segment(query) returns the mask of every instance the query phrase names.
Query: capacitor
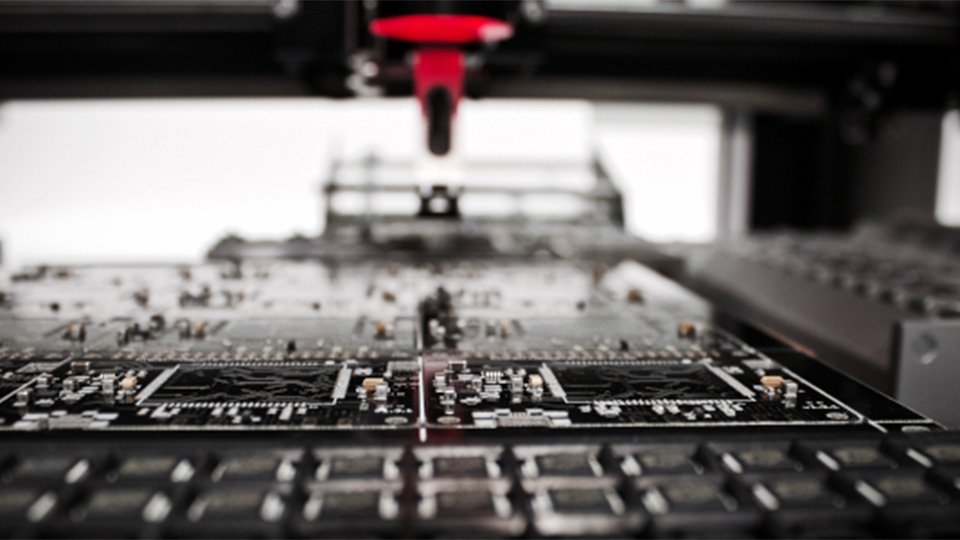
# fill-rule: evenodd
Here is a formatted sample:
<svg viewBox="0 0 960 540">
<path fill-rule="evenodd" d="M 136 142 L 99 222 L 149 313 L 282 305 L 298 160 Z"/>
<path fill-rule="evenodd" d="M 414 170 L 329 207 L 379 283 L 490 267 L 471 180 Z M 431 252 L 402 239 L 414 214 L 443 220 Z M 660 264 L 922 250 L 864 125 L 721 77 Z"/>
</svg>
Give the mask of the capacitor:
<svg viewBox="0 0 960 540">
<path fill-rule="evenodd" d="M 85 340 L 86 336 L 85 324 L 81 322 L 70 322 L 67 326 L 63 337 L 68 340 L 71 341 L 81 342 Z"/>
<path fill-rule="evenodd" d="M 778 376 L 769 375 L 767 376 L 763 376 L 760 381 L 762 386 L 767 389 L 777 389 L 781 387 L 784 381 L 782 376 Z"/>
<path fill-rule="evenodd" d="M 370 392 L 375 392 L 379 384 L 384 383 L 384 378 L 372 378 L 365 378 L 362 382 L 362 386 L 365 391 Z"/>
<path fill-rule="evenodd" d="M 16 393 L 15 406 L 21 407 L 29 405 L 33 399 L 34 392 L 32 388 L 28 388 L 20 390 Z"/>
<path fill-rule="evenodd" d="M 81 375 L 89 373 L 90 368 L 90 361 L 75 361 L 70 363 L 70 369 L 73 374 Z"/>
<path fill-rule="evenodd" d="M 206 325 L 206 321 L 196 321 L 192 323 L 193 335 L 194 338 L 200 340 L 205 338 Z"/>
<path fill-rule="evenodd" d="M 131 393 L 135 390 L 138 383 L 137 377 L 133 376 L 126 376 L 121 380 L 120 387 L 121 391 L 127 393 Z"/>
<path fill-rule="evenodd" d="M 691 339 L 696 337 L 696 327 L 694 323 L 688 322 L 679 322 L 677 326 L 677 331 L 678 337 L 687 339 Z"/>
<path fill-rule="evenodd" d="M 534 374 L 529 376 L 529 389 L 531 396 L 531 401 L 536 402 L 540 402 L 542 398 L 544 389 L 543 388 L 543 381 L 541 375 Z"/>
</svg>

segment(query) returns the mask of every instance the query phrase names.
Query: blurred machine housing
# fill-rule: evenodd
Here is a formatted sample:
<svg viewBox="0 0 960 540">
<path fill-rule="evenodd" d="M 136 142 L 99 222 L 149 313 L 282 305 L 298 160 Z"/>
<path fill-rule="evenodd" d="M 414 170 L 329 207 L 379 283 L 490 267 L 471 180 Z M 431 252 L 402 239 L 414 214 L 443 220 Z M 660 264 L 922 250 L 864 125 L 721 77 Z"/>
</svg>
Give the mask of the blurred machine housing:
<svg viewBox="0 0 960 540">
<path fill-rule="evenodd" d="M 960 425 L 957 409 L 950 396 L 960 375 L 957 362 L 959 333 L 957 231 L 928 221 L 909 220 L 865 227 L 848 234 L 788 233 L 757 235 L 749 239 L 715 246 L 690 256 L 688 267 L 692 284 L 726 308 L 816 352 L 821 359 L 949 425 Z"/>
</svg>

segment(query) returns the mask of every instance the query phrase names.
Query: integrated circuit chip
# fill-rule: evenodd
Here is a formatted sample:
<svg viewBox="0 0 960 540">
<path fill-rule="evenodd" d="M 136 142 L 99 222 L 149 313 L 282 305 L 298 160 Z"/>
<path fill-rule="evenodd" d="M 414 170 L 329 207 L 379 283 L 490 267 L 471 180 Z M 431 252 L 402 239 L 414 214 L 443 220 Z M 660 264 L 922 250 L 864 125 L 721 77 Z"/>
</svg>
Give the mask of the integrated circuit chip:
<svg viewBox="0 0 960 540">
<path fill-rule="evenodd" d="M 339 365 L 286 363 L 273 365 L 248 365 L 234 363 L 219 365 L 215 364 L 182 366 L 161 386 L 146 398 L 145 404 L 235 404 L 264 402 L 279 403 L 331 403 L 340 369 Z"/>
<path fill-rule="evenodd" d="M 608 363 L 596 362 L 583 365 L 576 363 L 567 364 L 555 362 L 550 366 L 563 388 L 568 401 L 586 402 L 616 400 L 660 400 L 678 403 L 695 400 L 725 400 L 744 399 L 742 395 L 708 369 L 705 364 L 697 363 L 683 364 L 637 363 L 624 365 L 612 362 Z"/>
</svg>

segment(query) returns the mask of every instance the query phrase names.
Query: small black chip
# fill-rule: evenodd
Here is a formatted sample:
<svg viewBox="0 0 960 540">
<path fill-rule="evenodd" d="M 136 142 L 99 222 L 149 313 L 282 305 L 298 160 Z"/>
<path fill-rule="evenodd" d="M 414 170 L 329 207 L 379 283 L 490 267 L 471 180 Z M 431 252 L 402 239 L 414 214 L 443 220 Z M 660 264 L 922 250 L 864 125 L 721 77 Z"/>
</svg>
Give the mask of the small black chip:
<svg viewBox="0 0 960 540">
<path fill-rule="evenodd" d="M 887 505 L 936 503 L 944 500 L 945 496 L 926 482 L 923 478 L 919 476 L 900 474 L 888 474 L 871 478 L 867 482 L 883 495 Z"/>
<path fill-rule="evenodd" d="M 781 471 L 798 470 L 802 468 L 796 461 L 789 457 L 785 449 L 773 447 L 755 448 L 733 451 L 723 455 L 722 460 L 729 470 L 736 473 L 743 472 L 758 472 Z"/>
<path fill-rule="evenodd" d="M 87 518 L 108 519 L 120 519 L 139 520 L 146 504 L 155 493 L 152 489 L 104 489 L 94 492 L 86 505 Z"/>
<path fill-rule="evenodd" d="M 727 509 L 724 503 L 719 486 L 712 482 L 693 478 L 686 478 L 680 481 L 663 484 L 657 487 L 672 512 L 698 512 L 723 511 Z"/>
<path fill-rule="evenodd" d="M 85 460 L 69 456 L 52 456 L 48 457 L 29 457 L 22 460 L 15 466 L 10 475 L 12 480 L 27 479 L 35 480 L 39 479 L 60 480 L 73 483 L 83 478 L 89 472 L 89 463 Z"/>
<path fill-rule="evenodd" d="M 487 517 L 495 515 L 495 508 L 491 493 L 486 490 L 466 490 L 462 491 L 446 491 L 436 494 L 437 504 L 437 515 L 441 517 L 454 516 L 470 516 Z"/>
<path fill-rule="evenodd" d="M 433 472 L 433 477 L 450 477 L 455 478 L 459 477 L 482 478 L 488 477 L 489 475 L 486 465 L 486 459 L 480 456 L 473 457 L 439 457 L 432 460 Z"/>
<path fill-rule="evenodd" d="M 553 511 L 559 513 L 613 514 L 608 491 L 601 488 L 589 488 L 585 489 L 569 488 L 562 489 L 552 489 L 548 492 Z"/>
<path fill-rule="evenodd" d="M 890 458 L 883 454 L 876 447 L 864 445 L 851 445 L 847 446 L 835 446 L 817 454 L 820 461 L 832 469 L 887 469 L 896 467 L 896 463 Z"/>
<path fill-rule="evenodd" d="M 317 496 L 316 500 L 320 500 L 319 515 L 311 518 L 314 519 L 321 518 L 334 519 L 346 518 L 357 519 L 380 519 L 380 503 L 381 493 L 377 491 L 333 491 Z"/>
<path fill-rule="evenodd" d="M 384 457 L 377 456 L 338 457 L 330 457 L 329 472 L 325 479 L 369 479 L 382 478 L 384 473 Z"/>
<path fill-rule="evenodd" d="M 560 453 L 556 454 L 537 455 L 535 459 L 539 476 L 599 476 L 596 463 L 588 453 Z"/>
<path fill-rule="evenodd" d="M 632 456 L 637 467 L 628 467 L 625 461 L 624 466 L 625 470 L 631 474 L 643 474 L 647 475 L 664 474 L 696 474 L 698 469 L 693 460 L 692 450 L 680 449 L 652 449 L 638 452 Z"/>
<path fill-rule="evenodd" d="M 960 443 L 947 443 L 945 444 L 934 444 L 923 446 L 920 449 L 938 465 L 960 465 Z"/>
<path fill-rule="evenodd" d="M 228 480 L 239 479 L 250 480 L 254 479 L 269 480 L 274 479 L 281 460 L 275 455 L 255 455 L 253 456 L 241 456 L 226 458 L 214 469 L 213 480 Z"/>
<path fill-rule="evenodd" d="M 116 471 L 118 478 L 122 479 L 165 480 L 170 478 L 172 472 L 179 462 L 178 458 L 171 456 L 146 456 L 142 457 L 132 457 L 124 460 Z"/>
<path fill-rule="evenodd" d="M 23 488 L 25 489 L 6 489 L 0 490 L 0 516 L 5 520 L 15 520 L 25 518 L 27 511 L 34 502 L 39 498 L 40 494 L 39 490 Z"/>
<path fill-rule="evenodd" d="M 776 498 L 778 508 L 807 508 L 834 507 L 839 497 L 829 489 L 822 478 L 796 477 L 788 478 L 779 478 L 765 482 L 761 487 L 755 487 L 755 495 L 760 490 L 765 489 Z M 762 490 L 758 495 L 762 497 Z"/>
<path fill-rule="evenodd" d="M 261 490 L 255 489 L 234 488 L 230 489 L 221 489 L 204 492 L 196 499 L 190 507 L 187 514 L 191 521 L 226 519 L 259 519 L 261 515 L 261 508 L 265 500 L 265 494 Z"/>
</svg>

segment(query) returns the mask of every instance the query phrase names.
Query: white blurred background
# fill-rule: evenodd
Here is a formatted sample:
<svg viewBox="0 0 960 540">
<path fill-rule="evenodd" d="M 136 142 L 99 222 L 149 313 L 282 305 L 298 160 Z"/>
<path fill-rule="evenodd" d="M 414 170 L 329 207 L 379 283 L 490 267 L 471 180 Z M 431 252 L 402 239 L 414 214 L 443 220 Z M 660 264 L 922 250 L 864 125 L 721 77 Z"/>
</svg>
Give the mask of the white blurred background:
<svg viewBox="0 0 960 540">
<path fill-rule="evenodd" d="M 358 160 L 373 151 L 384 158 L 409 159 L 418 151 L 420 127 L 417 105 L 412 99 L 331 101 L 322 99 L 218 100 L 117 100 L 9 102 L 0 107 L 0 225 L 5 265 L 14 267 L 35 263 L 127 261 L 187 261 L 200 259 L 213 242 L 229 231 L 250 238 L 284 238 L 294 233 L 319 234 L 323 220 L 320 186 L 333 155 Z M 464 160 L 539 160 L 582 164 L 598 151 L 625 196 L 630 230 L 652 240 L 706 241 L 714 237 L 721 113 L 711 106 L 597 105 L 573 101 L 487 101 L 463 102 L 459 117 L 459 149 Z"/>
<path fill-rule="evenodd" d="M 11 101 L 0 106 L 0 237 L 5 265 L 126 261 L 198 261 L 215 241 L 228 232 L 251 238 L 285 238 L 295 233 L 310 235 L 321 232 L 323 219 L 320 185 L 333 157 L 360 159 L 372 152 L 389 159 L 410 159 L 418 151 L 420 128 L 417 104 L 411 99 L 333 101 L 322 99 L 166 100 Z M 709 241 L 717 236 L 722 112 L 714 106 L 649 105 L 529 100 L 488 100 L 463 102 L 459 117 L 459 148 L 464 160 L 535 160 L 582 164 L 598 153 L 624 195 L 629 231 L 654 241 Z M 960 224 L 960 115 L 955 112 L 945 117 L 937 216 L 946 223 Z"/>
</svg>

